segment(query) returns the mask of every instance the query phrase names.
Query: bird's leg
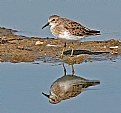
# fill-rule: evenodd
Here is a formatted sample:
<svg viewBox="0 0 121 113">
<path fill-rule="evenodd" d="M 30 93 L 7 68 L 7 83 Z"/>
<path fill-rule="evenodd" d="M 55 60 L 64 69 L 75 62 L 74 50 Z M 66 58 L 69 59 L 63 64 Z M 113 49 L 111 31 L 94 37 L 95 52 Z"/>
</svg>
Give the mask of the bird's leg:
<svg viewBox="0 0 121 113">
<path fill-rule="evenodd" d="M 66 75 L 66 69 L 64 65 L 64 63 L 63 63 L 64 75 L 65 77 Z"/>
<path fill-rule="evenodd" d="M 66 49 L 66 43 L 65 41 L 64 46 Z"/>
<path fill-rule="evenodd" d="M 72 41 L 72 46 L 71 57 L 73 56 L 74 50 L 74 43 Z"/>
<path fill-rule="evenodd" d="M 72 63 L 72 76 L 73 76 L 75 71 L 74 70 L 74 65 Z"/>
<path fill-rule="evenodd" d="M 66 41 L 64 44 L 64 47 L 61 54 L 61 58 L 63 58 L 63 54 L 66 47 Z"/>
</svg>

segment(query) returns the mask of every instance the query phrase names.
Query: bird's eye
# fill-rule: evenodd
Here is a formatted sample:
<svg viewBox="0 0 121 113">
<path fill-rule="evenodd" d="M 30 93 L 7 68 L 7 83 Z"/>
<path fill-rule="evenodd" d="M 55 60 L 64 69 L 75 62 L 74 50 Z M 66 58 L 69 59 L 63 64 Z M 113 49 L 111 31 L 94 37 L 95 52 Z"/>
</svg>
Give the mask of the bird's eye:
<svg viewBox="0 0 121 113">
<path fill-rule="evenodd" d="M 55 102 L 55 99 L 52 99 L 53 102 Z"/>
<path fill-rule="evenodd" d="M 55 21 L 55 19 L 51 20 L 54 21 Z"/>
</svg>

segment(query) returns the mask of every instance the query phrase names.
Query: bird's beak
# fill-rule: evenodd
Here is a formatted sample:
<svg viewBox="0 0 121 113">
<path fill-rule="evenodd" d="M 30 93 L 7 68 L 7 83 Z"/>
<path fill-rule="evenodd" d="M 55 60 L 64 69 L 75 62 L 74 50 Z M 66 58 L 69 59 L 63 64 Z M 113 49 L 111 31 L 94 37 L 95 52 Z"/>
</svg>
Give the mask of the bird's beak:
<svg viewBox="0 0 121 113">
<path fill-rule="evenodd" d="M 42 27 L 42 29 L 49 25 L 49 23 L 48 23 Z"/>
<path fill-rule="evenodd" d="M 42 92 L 42 94 L 48 98 L 49 98 L 49 95 L 46 94 Z"/>
</svg>

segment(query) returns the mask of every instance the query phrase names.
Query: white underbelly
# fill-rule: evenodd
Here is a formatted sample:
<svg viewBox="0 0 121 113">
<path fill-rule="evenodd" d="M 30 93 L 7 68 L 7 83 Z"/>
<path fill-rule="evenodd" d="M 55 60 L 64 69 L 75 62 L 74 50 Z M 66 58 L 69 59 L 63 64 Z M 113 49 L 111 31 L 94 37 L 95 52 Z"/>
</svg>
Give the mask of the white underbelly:
<svg viewBox="0 0 121 113">
<path fill-rule="evenodd" d="M 66 42 L 77 42 L 84 38 L 84 36 L 73 36 L 75 35 L 67 36 L 63 36 L 61 35 L 58 37 L 57 38 Z"/>
<path fill-rule="evenodd" d="M 55 35 L 57 39 L 61 40 L 65 42 L 77 42 L 85 37 L 83 36 L 78 36 L 72 35 L 68 32 L 64 31 L 66 32 L 64 32 L 61 34 Z M 54 34 L 53 33 L 53 35 L 54 35 Z"/>
</svg>

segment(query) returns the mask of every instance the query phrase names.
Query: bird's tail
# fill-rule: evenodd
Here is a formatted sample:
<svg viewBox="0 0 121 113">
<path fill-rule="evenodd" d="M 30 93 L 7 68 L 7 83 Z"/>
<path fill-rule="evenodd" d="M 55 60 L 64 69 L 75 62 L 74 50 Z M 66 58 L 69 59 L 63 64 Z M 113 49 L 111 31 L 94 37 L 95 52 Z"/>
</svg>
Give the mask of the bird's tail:
<svg viewBox="0 0 121 113">
<path fill-rule="evenodd" d="M 90 84 L 91 86 L 98 85 L 100 84 L 100 81 L 98 80 L 91 80 L 87 83 Z"/>
<path fill-rule="evenodd" d="M 97 35 L 101 35 L 100 32 L 100 31 L 93 30 L 89 30 L 86 34 L 89 36 L 90 35 L 91 36 L 92 35 L 93 36 Z"/>
<path fill-rule="evenodd" d="M 88 88 L 86 87 L 98 85 L 100 84 L 100 81 L 98 80 L 90 80 L 86 82 L 83 86 L 83 88 Z"/>
</svg>

